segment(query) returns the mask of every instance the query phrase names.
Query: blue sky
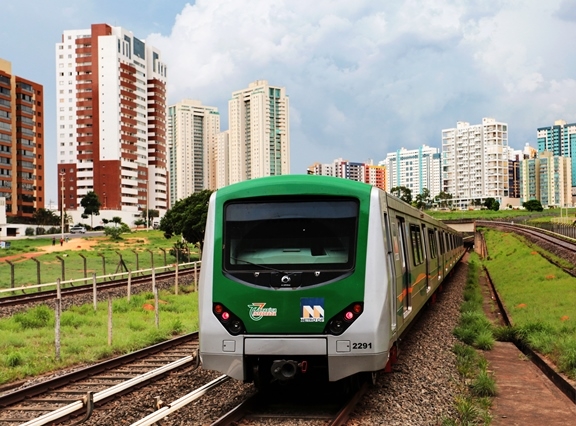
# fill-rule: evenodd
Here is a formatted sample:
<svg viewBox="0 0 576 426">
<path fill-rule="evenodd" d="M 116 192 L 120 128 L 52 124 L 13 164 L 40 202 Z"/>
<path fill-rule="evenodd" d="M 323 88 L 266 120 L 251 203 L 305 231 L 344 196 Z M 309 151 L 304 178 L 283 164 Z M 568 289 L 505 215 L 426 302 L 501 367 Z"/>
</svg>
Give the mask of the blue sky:
<svg viewBox="0 0 576 426">
<path fill-rule="evenodd" d="M 128 28 L 137 37 L 161 49 L 169 71 L 168 97 L 170 104 L 189 97 L 220 109 L 223 130 L 227 129 L 227 103 L 231 93 L 260 78 L 287 89 L 291 105 L 291 172 L 303 173 L 312 162 L 330 162 L 339 157 L 353 161 L 383 160 L 387 153 L 403 147 L 411 150 L 423 144 L 441 147 L 441 129 L 455 127 L 457 120 L 478 124 L 484 116 L 509 123 L 509 144 L 519 150 L 527 143 L 535 144 L 537 127 L 551 125 L 557 118 L 576 123 L 576 57 L 572 48 L 576 37 L 576 0 L 419 0 L 389 1 L 357 0 L 202 0 L 191 2 L 168 0 L 113 1 L 3 0 L 0 33 L 0 57 L 12 62 L 13 73 L 45 85 L 46 203 L 57 198 L 54 49 L 64 30 L 86 28 L 95 22 Z"/>
</svg>

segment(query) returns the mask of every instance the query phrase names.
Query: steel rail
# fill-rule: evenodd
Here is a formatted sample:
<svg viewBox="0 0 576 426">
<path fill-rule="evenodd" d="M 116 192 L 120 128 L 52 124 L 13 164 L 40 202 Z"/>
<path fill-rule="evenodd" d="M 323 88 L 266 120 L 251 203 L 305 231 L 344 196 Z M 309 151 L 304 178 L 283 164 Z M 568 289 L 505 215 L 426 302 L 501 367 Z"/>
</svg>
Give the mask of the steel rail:
<svg viewBox="0 0 576 426">
<path fill-rule="evenodd" d="M 151 355 L 199 338 L 198 337 L 198 332 L 187 334 L 134 352 L 93 365 L 31 386 L 22 388 L 4 395 L 0 397 L 0 408 L 8 407 L 28 398 L 38 395 L 99 373 Z"/>
<path fill-rule="evenodd" d="M 171 371 L 193 361 L 193 356 L 187 356 L 180 359 L 121 383 L 104 390 L 93 395 L 93 403 L 95 404 L 99 402 L 112 397 L 136 386 L 144 382 Z M 68 405 L 41 416 L 37 418 L 22 424 L 21 426 L 42 426 L 59 420 L 82 409 L 85 404 L 81 399 Z"/>
<path fill-rule="evenodd" d="M 201 397 L 209 391 L 221 385 L 230 379 L 230 376 L 223 375 L 195 390 L 174 401 L 168 405 L 163 407 L 134 423 L 130 426 L 149 426 L 155 424 L 170 414 L 175 412 L 197 399 Z"/>
<path fill-rule="evenodd" d="M 0 308 L 54 299 L 58 290 L 46 290 L 40 292 L 0 297 Z M 92 284 L 87 284 L 74 287 L 66 287 L 61 289 L 61 293 L 62 297 L 84 294 L 93 292 L 94 288 Z M 97 291 L 108 290 L 125 287 L 129 279 L 126 278 L 117 280 L 97 283 Z M 152 275 L 132 277 L 131 284 L 134 285 L 151 282 Z M 156 280 L 164 280 L 169 279 L 175 276 L 175 271 L 169 271 L 160 273 L 155 275 Z M 191 276 L 195 273 L 199 274 L 200 268 L 196 270 L 188 268 L 178 272 L 179 277 Z"/>
</svg>

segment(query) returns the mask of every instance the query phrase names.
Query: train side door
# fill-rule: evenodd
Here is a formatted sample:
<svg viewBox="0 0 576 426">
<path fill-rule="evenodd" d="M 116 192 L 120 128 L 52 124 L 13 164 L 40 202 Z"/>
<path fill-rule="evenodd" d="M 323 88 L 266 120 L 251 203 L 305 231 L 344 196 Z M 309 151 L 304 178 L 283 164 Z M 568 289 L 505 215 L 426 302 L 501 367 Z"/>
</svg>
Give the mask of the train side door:
<svg viewBox="0 0 576 426">
<path fill-rule="evenodd" d="M 407 247 L 406 230 L 404 218 L 397 216 L 398 226 L 399 233 L 398 233 L 400 249 L 401 267 L 401 272 L 402 276 L 401 280 L 402 288 L 402 304 L 403 314 L 404 318 L 411 310 L 411 292 L 409 270 Z"/>
<path fill-rule="evenodd" d="M 426 285 L 426 289 L 427 293 L 430 290 L 431 266 L 430 267 L 431 259 L 428 239 L 428 235 L 426 231 L 426 224 L 421 224 L 422 243 L 425 262 Z"/>
<path fill-rule="evenodd" d="M 393 238 L 391 229 L 392 225 L 389 217 L 387 213 L 384 213 L 383 217 L 387 244 L 386 251 L 387 249 L 387 259 L 390 281 L 388 288 L 390 304 L 391 304 L 391 330 L 394 334 L 397 329 L 397 316 L 396 311 L 397 307 L 396 288 L 396 278 L 395 257 L 398 252 L 397 236 Z"/>
</svg>

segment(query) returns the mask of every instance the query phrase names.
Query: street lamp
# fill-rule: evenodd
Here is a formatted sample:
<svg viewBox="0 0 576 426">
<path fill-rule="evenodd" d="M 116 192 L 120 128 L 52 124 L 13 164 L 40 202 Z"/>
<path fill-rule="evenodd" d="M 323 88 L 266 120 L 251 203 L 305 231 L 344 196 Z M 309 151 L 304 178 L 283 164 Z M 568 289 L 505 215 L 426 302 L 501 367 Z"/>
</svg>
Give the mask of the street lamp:
<svg viewBox="0 0 576 426">
<path fill-rule="evenodd" d="M 61 182 L 61 241 L 63 241 L 64 237 L 64 192 L 65 172 L 63 171 L 60 172 Z"/>
</svg>

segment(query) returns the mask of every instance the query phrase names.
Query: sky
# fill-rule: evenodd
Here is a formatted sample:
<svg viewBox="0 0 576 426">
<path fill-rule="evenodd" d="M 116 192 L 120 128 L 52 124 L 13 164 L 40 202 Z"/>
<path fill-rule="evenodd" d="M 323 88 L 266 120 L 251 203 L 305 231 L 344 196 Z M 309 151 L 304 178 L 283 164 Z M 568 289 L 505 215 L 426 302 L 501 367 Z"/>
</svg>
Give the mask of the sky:
<svg viewBox="0 0 576 426">
<path fill-rule="evenodd" d="M 44 85 L 45 113 L 46 205 L 57 200 L 55 50 L 64 30 L 89 28 L 92 23 L 105 23 L 132 31 L 136 37 L 160 49 L 163 61 L 168 67 L 168 104 L 189 98 L 220 109 L 222 130 L 228 129 L 228 102 L 233 92 L 247 87 L 251 81 L 267 80 L 271 85 L 285 87 L 290 100 L 291 173 L 305 173 L 308 166 L 316 162 L 329 163 L 338 158 L 357 162 L 380 161 L 399 148 L 416 149 L 424 144 L 441 149 L 441 129 L 454 128 L 459 120 L 479 125 L 485 116 L 509 125 L 509 146 L 521 150 L 527 142 L 536 147 L 536 129 L 562 119 L 569 123 L 576 123 L 576 57 L 573 46 L 576 39 L 576 0 L 414 0 L 392 1 L 356 0 L 209 0 L 190 1 L 168 0 L 113 1 L 109 0 L 0 0 L 0 57 L 12 63 L 12 73 Z"/>
</svg>

